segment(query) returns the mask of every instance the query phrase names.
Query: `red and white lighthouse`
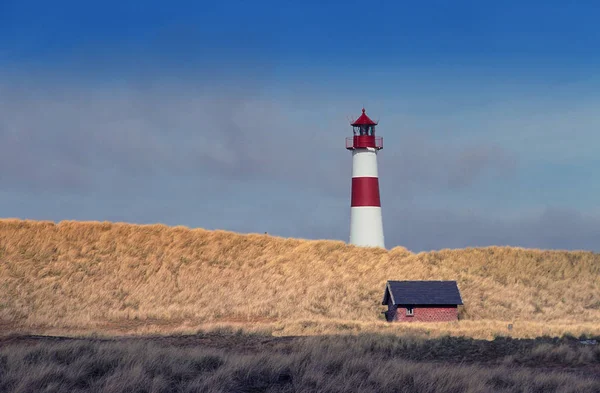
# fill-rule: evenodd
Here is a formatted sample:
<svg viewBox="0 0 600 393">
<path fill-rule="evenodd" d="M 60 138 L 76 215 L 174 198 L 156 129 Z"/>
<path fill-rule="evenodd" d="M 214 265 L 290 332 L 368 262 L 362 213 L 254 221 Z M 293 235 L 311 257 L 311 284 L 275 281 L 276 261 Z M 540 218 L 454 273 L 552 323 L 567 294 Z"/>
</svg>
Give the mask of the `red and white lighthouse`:
<svg viewBox="0 0 600 393">
<path fill-rule="evenodd" d="M 375 136 L 375 128 L 377 124 L 367 116 L 363 107 L 361 116 L 352 123 L 354 136 L 346 138 L 346 149 L 351 150 L 353 159 L 352 178 L 351 207 L 350 243 L 359 246 L 385 248 L 378 177 L 377 152 L 383 148 L 383 138 Z"/>
</svg>

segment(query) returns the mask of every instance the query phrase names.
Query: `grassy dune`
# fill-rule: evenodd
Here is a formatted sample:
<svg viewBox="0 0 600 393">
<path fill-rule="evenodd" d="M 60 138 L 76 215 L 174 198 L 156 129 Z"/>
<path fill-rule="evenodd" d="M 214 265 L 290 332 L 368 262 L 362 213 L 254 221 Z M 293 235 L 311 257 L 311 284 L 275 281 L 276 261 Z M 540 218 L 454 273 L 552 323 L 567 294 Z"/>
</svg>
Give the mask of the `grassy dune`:
<svg viewBox="0 0 600 393">
<path fill-rule="evenodd" d="M 503 247 L 472 248 L 414 254 L 400 246 L 390 250 L 357 248 L 338 241 L 314 241 L 280 238 L 259 234 L 244 235 L 228 232 L 159 225 L 136 225 L 102 222 L 45 222 L 9 219 L 0 221 L 0 331 L 43 332 L 99 332 L 124 331 L 145 333 L 151 331 L 173 332 L 191 330 L 203 326 L 242 324 L 249 328 L 267 328 L 277 334 L 316 334 L 340 331 L 384 331 L 418 330 L 428 334 L 456 333 L 477 337 L 505 333 L 506 323 L 514 323 L 513 335 L 526 337 L 547 334 L 600 334 L 600 255 L 589 252 L 548 251 Z M 387 279 L 432 279 L 457 280 L 465 305 L 460 310 L 460 321 L 456 323 L 399 325 L 383 323 L 381 299 Z"/>
</svg>

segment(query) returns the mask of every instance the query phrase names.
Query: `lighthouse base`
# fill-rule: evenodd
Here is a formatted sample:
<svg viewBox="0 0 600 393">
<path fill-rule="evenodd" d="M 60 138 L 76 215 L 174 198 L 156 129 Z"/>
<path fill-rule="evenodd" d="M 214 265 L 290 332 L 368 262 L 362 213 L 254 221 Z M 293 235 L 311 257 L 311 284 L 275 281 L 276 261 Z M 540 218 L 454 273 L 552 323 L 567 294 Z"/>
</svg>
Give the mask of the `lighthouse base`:
<svg viewBox="0 0 600 393">
<path fill-rule="evenodd" d="M 351 214 L 350 237 L 350 244 L 365 247 L 378 247 L 385 248 L 383 231 L 381 207 L 365 206 L 360 207 L 351 207 Z"/>
</svg>

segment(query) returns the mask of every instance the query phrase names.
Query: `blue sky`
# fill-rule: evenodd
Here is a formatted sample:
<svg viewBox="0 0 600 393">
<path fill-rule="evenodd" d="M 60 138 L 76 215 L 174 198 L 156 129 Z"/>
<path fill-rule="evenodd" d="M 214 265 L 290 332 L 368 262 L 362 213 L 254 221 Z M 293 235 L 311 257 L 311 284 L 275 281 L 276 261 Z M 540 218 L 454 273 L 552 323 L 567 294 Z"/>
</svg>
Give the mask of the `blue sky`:
<svg viewBox="0 0 600 393">
<path fill-rule="evenodd" d="M 599 7 L 592 2 L 542 1 L 470 2 L 271 2 L 102 2 L 95 5 L 72 1 L 54 2 L 0 0 L 0 216 L 56 220 L 104 220 L 181 225 L 310 238 L 348 239 L 351 156 L 344 148 L 344 138 L 352 134 L 346 118 L 359 115 L 364 104 L 369 115 L 379 120 L 385 147 L 379 157 L 386 247 L 401 245 L 414 251 L 488 245 L 600 250 L 600 161 L 597 152 L 600 141 L 600 50 Z"/>
</svg>

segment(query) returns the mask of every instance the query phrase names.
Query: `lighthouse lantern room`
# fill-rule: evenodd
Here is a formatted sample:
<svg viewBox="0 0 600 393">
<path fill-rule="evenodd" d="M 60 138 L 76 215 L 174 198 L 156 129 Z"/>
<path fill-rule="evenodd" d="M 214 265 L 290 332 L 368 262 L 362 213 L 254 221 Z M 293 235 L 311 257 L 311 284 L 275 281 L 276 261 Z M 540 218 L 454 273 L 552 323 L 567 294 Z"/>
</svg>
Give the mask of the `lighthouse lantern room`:
<svg viewBox="0 0 600 393">
<path fill-rule="evenodd" d="M 375 128 L 378 124 L 367 116 L 363 107 L 361 116 L 352 123 L 354 136 L 346 138 L 346 149 L 351 150 L 353 159 L 352 175 L 350 243 L 359 246 L 385 248 L 384 241 L 377 163 L 377 152 L 383 148 L 383 138 L 375 136 Z"/>
</svg>

